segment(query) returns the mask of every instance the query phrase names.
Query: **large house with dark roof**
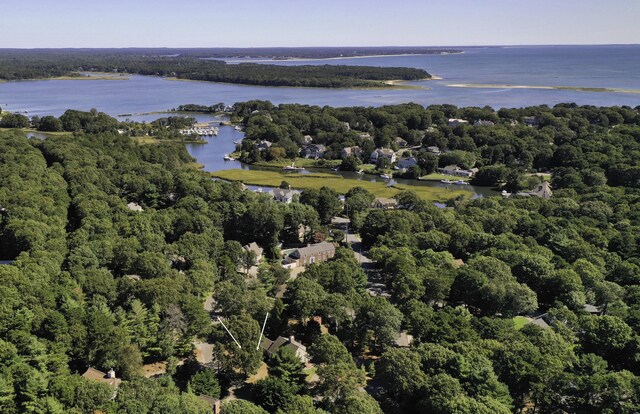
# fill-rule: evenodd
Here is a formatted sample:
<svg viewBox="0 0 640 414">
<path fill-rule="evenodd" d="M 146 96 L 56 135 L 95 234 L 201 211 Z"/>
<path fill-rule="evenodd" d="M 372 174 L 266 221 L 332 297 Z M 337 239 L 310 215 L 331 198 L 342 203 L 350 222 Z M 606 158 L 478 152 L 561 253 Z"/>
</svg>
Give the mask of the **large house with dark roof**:
<svg viewBox="0 0 640 414">
<path fill-rule="evenodd" d="M 304 363 L 309 362 L 309 358 L 307 353 L 306 346 L 295 340 L 294 336 L 287 337 L 279 336 L 276 340 L 272 341 L 265 337 L 262 339 L 261 346 L 263 350 L 268 356 L 272 356 L 276 354 L 281 348 L 287 348 L 291 349 L 300 360 Z"/>
<path fill-rule="evenodd" d="M 305 247 L 296 249 L 290 255 L 286 257 L 284 263 L 290 267 L 303 266 L 310 264 L 322 262 L 326 261 L 334 257 L 335 253 L 335 246 L 331 243 L 325 242 L 315 244 L 311 244 Z"/>
</svg>

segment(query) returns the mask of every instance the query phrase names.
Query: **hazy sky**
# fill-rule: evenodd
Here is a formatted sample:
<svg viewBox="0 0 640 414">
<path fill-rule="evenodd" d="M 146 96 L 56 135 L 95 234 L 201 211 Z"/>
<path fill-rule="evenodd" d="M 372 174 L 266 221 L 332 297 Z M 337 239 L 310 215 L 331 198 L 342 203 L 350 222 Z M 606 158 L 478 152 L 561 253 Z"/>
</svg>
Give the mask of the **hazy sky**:
<svg viewBox="0 0 640 414">
<path fill-rule="evenodd" d="M 17 47 L 128 47 L 132 46 L 199 47 L 328 46 L 423 45 L 427 46 L 533 44 L 581 44 L 640 43 L 640 0 L 386 0 L 226 0 L 101 0 L 0 0 L 0 48 Z"/>
</svg>

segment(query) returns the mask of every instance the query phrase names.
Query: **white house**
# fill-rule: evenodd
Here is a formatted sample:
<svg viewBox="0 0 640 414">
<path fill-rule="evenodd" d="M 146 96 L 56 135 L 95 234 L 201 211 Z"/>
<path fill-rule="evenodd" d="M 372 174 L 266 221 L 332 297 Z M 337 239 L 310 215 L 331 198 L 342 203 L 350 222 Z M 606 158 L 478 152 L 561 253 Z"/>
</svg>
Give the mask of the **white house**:
<svg viewBox="0 0 640 414">
<path fill-rule="evenodd" d="M 448 120 L 448 126 L 452 127 L 456 127 L 464 124 L 468 124 L 468 121 L 461 119 L 460 119 L 453 118 Z"/>
<path fill-rule="evenodd" d="M 371 153 L 370 159 L 373 164 L 377 163 L 380 158 L 383 157 L 388 159 L 390 163 L 394 163 L 396 160 L 396 155 L 394 151 L 390 149 L 386 148 L 378 148 Z"/>
</svg>

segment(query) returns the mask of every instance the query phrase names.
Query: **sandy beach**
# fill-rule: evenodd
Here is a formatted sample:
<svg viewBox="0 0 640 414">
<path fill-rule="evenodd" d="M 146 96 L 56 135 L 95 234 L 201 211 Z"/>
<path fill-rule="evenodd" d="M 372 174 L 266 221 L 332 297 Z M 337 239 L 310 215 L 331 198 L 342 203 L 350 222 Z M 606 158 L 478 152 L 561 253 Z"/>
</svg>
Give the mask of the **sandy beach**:
<svg viewBox="0 0 640 414">
<path fill-rule="evenodd" d="M 552 90 L 566 90 L 584 92 L 597 92 L 620 93 L 640 94 L 640 90 L 634 89 L 610 88 L 588 87 L 558 86 L 535 86 L 531 85 L 487 84 L 448 84 L 447 87 L 465 88 L 488 89 L 529 89 Z"/>
</svg>

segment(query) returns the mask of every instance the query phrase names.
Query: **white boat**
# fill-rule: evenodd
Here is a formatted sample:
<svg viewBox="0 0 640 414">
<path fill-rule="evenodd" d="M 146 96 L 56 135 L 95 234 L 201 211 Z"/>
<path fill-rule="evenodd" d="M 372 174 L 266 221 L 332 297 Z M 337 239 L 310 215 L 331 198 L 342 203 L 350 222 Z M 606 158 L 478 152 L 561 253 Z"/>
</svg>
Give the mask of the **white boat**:
<svg viewBox="0 0 640 414">
<path fill-rule="evenodd" d="M 233 142 L 234 144 L 238 145 L 242 143 L 242 140 L 237 140 Z"/>
<path fill-rule="evenodd" d="M 444 180 L 440 180 L 441 183 L 450 184 L 453 182 L 447 179 L 442 179 Z"/>
<path fill-rule="evenodd" d="M 391 179 L 392 177 L 390 175 L 386 174 L 381 174 L 380 177 L 384 179 Z"/>
<path fill-rule="evenodd" d="M 237 131 L 242 131 L 242 127 L 241 127 L 237 125 L 233 127 L 235 128 L 234 129 Z"/>
<path fill-rule="evenodd" d="M 360 170 L 355 173 L 361 175 L 364 174 L 364 171 L 362 170 Z"/>
<path fill-rule="evenodd" d="M 235 158 L 234 158 L 227 154 L 224 155 L 224 160 L 227 161 L 235 161 Z"/>
<path fill-rule="evenodd" d="M 454 182 L 454 184 L 461 185 L 469 185 L 469 183 L 465 181 L 461 180 L 458 180 Z"/>
<path fill-rule="evenodd" d="M 339 171 L 339 167 L 334 167 L 336 168 L 333 168 L 330 170 L 336 172 Z"/>
<path fill-rule="evenodd" d="M 289 166 L 284 166 L 282 169 L 285 171 L 300 171 L 305 169 L 302 167 L 295 167 L 295 163 L 293 163 Z"/>
</svg>

